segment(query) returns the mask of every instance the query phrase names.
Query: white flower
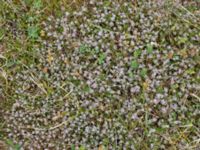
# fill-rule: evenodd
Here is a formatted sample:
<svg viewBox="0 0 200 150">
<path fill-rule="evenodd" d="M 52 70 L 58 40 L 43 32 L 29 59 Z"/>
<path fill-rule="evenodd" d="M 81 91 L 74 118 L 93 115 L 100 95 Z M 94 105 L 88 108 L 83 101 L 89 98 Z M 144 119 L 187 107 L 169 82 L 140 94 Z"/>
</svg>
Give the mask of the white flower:
<svg viewBox="0 0 200 150">
<path fill-rule="evenodd" d="M 140 86 L 134 86 L 136 87 L 132 87 L 130 91 L 132 92 L 130 93 L 139 93 L 140 91 Z"/>
<path fill-rule="evenodd" d="M 137 113 L 134 113 L 131 118 L 134 120 L 137 120 L 138 118 L 138 117 Z"/>
</svg>

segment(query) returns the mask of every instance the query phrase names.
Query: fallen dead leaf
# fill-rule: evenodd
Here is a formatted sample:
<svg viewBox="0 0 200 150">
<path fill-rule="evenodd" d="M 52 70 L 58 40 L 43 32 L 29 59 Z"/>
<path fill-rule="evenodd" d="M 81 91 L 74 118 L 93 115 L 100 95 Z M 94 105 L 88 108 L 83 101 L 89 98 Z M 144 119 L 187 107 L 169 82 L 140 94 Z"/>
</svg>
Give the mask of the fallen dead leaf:
<svg viewBox="0 0 200 150">
<path fill-rule="evenodd" d="M 45 36 L 45 32 L 46 31 L 42 30 L 41 29 L 40 34 L 43 38 Z"/>
<path fill-rule="evenodd" d="M 99 150 L 103 150 L 103 146 L 101 144 L 98 149 Z"/>
<path fill-rule="evenodd" d="M 187 58 L 188 56 L 188 55 L 186 51 L 187 50 L 182 50 L 178 53 L 184 58 Z"/>
<path fill-rule="evenodd" d="M 174 54 L 172 53 L 174 52 L 169 52 L 168 54 L 168 58 L 171 59 L 172 59 Z"/>
<path fill-rule="evenodd" d="M 51 63 L 54 59 L 52 54 L 49 50 L 47 57 L 47 60 L 50 65 Z"/>
<path fill-rule="evenodd" d="M 48 71 L 48 68 L 46 67 L 44 67 L 42 71 L 45 73 L 49 72 Z"/>
<path fill-rule="evenodd" d="M 2 141 L 0 141 L 0 150 L 8 150 L 8 148 L 4 142 Z"/>
</svg>

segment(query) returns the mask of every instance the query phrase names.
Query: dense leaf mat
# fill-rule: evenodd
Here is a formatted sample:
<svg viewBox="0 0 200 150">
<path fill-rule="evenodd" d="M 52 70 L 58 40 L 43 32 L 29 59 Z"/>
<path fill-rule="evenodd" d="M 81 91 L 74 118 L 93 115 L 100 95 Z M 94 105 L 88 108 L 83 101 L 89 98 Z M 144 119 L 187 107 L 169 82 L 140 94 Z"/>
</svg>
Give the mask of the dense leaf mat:
<svg viewBox="0 0 200 150">
<path fill-rule="evenodd" d="M 109 0 L 99 1 L 92 0 L 86 1 L 53 1 L 49 3 L 45 1 L 35 0 L 37 1 L 14 1 L 2 2 L 1 11 L 2 15 L 1 24 L 3 28 L 0 32 L 0 85 L 1 113 L 1 139 L 10 147 L 17 149 L 43 149 L 47 150 L 76 149 L 96 149 L 100 150 L 113 149 L 196 149 L 200 148 L 200 99 L 199 95 L 200 85 L 200 48 L 200 22 L 199 3 L 195 2 L 152 1 L 113 1 Z"/>
</svg>

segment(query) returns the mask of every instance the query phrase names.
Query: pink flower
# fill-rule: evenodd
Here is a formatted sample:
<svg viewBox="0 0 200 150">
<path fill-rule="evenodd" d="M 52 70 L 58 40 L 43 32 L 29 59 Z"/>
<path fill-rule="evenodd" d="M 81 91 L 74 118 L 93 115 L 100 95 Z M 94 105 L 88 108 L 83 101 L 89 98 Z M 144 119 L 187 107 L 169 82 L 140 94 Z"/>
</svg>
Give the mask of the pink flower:
<svg viewBox="0 0 200 150">
<path fill-rule="evenodd" d="M 161 100 L 155 99 L 154 98 L 153 103 L 157 105 L 160 101 Z"/>
<path fill-rule="evenodd" d="M 136 113 L 132 115 L 132 119 L 135 120 L 139 119 L 138 118 L 137 114 Z"/>
</svg>

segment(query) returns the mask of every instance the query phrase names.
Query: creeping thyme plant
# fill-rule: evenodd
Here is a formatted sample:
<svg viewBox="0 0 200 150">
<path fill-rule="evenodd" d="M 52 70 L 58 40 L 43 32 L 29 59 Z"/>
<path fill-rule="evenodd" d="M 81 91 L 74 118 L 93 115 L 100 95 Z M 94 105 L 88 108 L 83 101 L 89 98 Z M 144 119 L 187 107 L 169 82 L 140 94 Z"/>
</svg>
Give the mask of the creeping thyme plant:
<svg viewBox="0 0 200 150">
<path fill-rule="evenodd" d="M 200 5 L 198 1 L 184 1 L 156 0 L 150 1 L 138 0 L 108 0 L 62 1 L 56 2 L 52 1 L 52 5 L 45 1 L 36 1 L 19 4 L 28 9 L 21 14 L 25 17 L 15 17 L 14 21 L 8 18 L 3 25 L 8 33 L 2 33 L 0 53 L 1 66 L 0 99 L 3 99 L 1 126 L 2 133 L 0 137 L 8 146 L 20 149 L 41 150 L 63 150 L 67 149 L 88 150 L 107 150 L 176 149 L 200 149 L 200 143 L 200 54 Z M 10 1 L 8 5 L 3 6 L 13 9 L 17 3 Z M 13 40 L 9 45 L 9 38 Z M 32 17 L 27 16 L 36 13 Z M 18 40 L 24 38 L 24 42 Z M 4 46 L 7 50 L 2 51 Z M 20 8 L 12 11 L 19 11 Z M 14 52 L 14 48 L 18 53 Z"/>
</svg>

